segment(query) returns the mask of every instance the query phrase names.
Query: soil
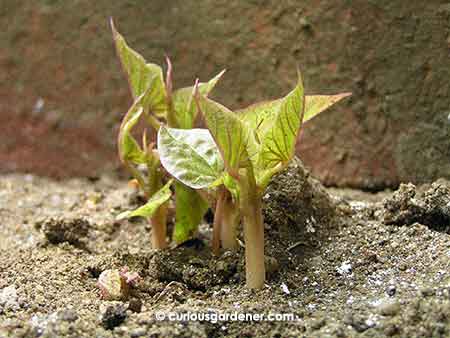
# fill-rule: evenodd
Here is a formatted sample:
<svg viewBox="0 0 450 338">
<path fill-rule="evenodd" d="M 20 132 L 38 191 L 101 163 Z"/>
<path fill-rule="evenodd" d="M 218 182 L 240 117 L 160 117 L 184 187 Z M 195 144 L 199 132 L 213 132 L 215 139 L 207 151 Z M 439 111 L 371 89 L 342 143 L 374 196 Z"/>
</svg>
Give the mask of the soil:
<svg viewBox="0 0 450 338">
<path fill-rule="evenodd" d="M 150 249 L 149 226 L 143 219 L 115 222 L 115 215 L 140 203 L 139 195 L 125 182 L 113 176 L 102 176 L 97 179 L 72 179 L 60 181 L 30 175 L 12 174 L 0 176 L 0 337 L 302 337 L 450 337 L 450 182 L 442 180 L 424 186 L 402 185 L 398 191 L 373 194 L 347 189 L 326 189 L 305 170 L 299 161 L 294 161 L 287 171 L 275 178 L 264 197 L 264 208 L 268 278 L 264 289 L 256 291 L 245 289 L 243 248 L 237 253 L 226 252 L 214 258 L 209 251 L 210 225 L 202 225 L 197 238 L 183 245 L 158 252 Z M 248 321 L 157 321 L 156 313 L 188 313 L 274 313 L 295 314 L 295 320 L 254 322 Z M 96 281 L 102 272 L 109 269 L 120 269 L 126 266 L 141 277 L 126 299 L 111 301 L 102 298 Z"/>
</svg>

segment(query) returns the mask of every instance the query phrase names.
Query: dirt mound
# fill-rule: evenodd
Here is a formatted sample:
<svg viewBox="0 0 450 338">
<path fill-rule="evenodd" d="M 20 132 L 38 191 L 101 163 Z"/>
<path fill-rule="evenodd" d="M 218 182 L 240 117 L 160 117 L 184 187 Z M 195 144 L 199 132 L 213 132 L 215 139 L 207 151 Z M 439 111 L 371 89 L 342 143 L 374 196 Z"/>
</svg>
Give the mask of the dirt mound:
<svg viewBox="0 0 450 338">
<path fill-rule="evenodd" d="M 383 222 L 386 224 L 409 225 L 417 222 L 428 226 L 433 229 L 450 234 L 450 182 L 443 180 L 434 183 L 429 186 L 425 186 L 418 190 L 413 184 L 402 184 L 398 190 L 391 197 L 386 199 L 383 204 Z"/>
</svg>

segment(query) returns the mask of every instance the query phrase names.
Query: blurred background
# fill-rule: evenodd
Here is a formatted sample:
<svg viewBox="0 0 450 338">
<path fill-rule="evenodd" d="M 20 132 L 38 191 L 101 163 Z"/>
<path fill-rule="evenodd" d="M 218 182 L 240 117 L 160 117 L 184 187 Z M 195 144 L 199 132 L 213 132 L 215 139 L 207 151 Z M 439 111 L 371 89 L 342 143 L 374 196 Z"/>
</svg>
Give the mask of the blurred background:
<svg viewBox="0 0 450 338">
<path fill-rule="evenodd" d="M 113 2 L 108 0 L 38 0 L 32 1 L 0 0 L 0 172 L 27 172 L 59 178 L 78 176 L 95 176 L 120 167 L 116 158 L 115 140 L 120 119 L 131 103 L 128 87 L 114 52 L 108 18 L 113 17 L 117 27 L 131 46 L 150 61 L 162 64 L 166 52 L 174 64 L 174 87 L 191 85 L 196 77 L 207 80 L 224 68 L 228 70 L 212 96 L 232 108 L 238 108 L 260 100 L 276 98 L 286 94 L 296 81 L 296 64 L 302 65 L 307 94 L 328 94 L 351 91 L 354 95 L 311 122 L 305 128 L 298 151 L 305 164 L 327 185 L 355 187 L 373 191 L 396 186 L 404 180 L 419 183 L 450 176 L 450 2 L 442 1 L 343 0 L 339 1 L 317 0 L 245 0 L 127 0 Z"/>
</svg>

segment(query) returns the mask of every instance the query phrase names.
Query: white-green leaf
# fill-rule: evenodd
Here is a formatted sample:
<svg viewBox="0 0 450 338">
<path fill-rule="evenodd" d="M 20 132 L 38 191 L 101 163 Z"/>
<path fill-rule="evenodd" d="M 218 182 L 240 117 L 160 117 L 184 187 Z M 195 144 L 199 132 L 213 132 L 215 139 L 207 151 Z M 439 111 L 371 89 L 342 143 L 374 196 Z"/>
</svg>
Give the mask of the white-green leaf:
<svg viewBox="0 0 450 338">
<path fill-rule="evenodd" d="M 138 53 L 129 47 L 122 35 L 116 30 L 111 19 L 111 26 L 117 54 L 120 60 L 125 73 L 126 73 L 132 94 L 135 99 L 140 96 L 145 92 L 147 92 L 142 102 L 145 111 L 149 111 L 159 117 L 165 117 L 167 109 L 166 91 L 164 82 L 163 73 L 161 67 L 152 63 L 147 63 L 145 59 Z"/>
<path fill-rule="evenodd" d="M 252 164 L 252 157 L 256 155 L 255 144 L 254 140 L 248 126 L 241 121 L 232 111 L 218 103 L 199 94 L 198 101 L 200 110 L 204 115 L 206 124 L 220 152 L 226 168 L 227 172 L 234 176 L 238 175 L 239 168 L 247 167 Z"/>
<path fill-rule="evenodd" d="M 320 113 L 336 103 L 346 97 L 350 96 L 352 93 L 342 93 L 334 95 L 314 95 L 305 97 L 305 112 L 303 122 L 306 122 L 316 116 Z"/>
<path fill-rule="evenodd" d="M 193 98 L 195 88 L 193 86 L 182 88 L 174 91 L 172 99 L 174 107 L 175 114 L 177 121 L 177 127 L 183 129 L 190 129 L 194 127 L 195 120 L 198 114 L 198 111 Z M 209 81 L 205 83 L 200 83 L 198 87 L 200 94 L 207 96 L 213 90 L 215 86 L 222 76 L 226 70 L 224 70 Z"/>
<path fill-rule="evenodd" d="M 173 239 L 178 243 L 184 242 L 191 238 L 196 231 L 202 219 L 208 208 L 208 203 L 200 196 L 198 192 L 177 181 L 175 184 L 175 202 L 176 208 L 175 223 L 173 233 Z"/>
<path fill-rule="evenodd" d="M 172 192 L 171 193 L 170 187 L 174 180 L 170 180 L 148 200 L 146 204 L 133 211 L 127 211 L 120 214 L 116 217 L 117 220 L 121 220 L 127 218 L 139 216 L 144 217 L 151 217 L 161 205 L 168 201 L 171 196 Z"/>
<path fill-rule="evenodd" d="M 158 133 L 158 150 L 161 163 L 166 170 L 174 177 L 186 185 L 194 189 L 199 189 L 208 187 L 214 183 L 223 173 L 223 163 L 216 145 L 211 135 L 207 129 L 182 129 L 168 128 L 162 126 Z"/>
<path fill-rule="evenodd" d="M 146 157 L 144 152 L 140 147 L 135 139 L 131 136 L 131 129 L 135 126 L 143 112 L 142 104 L 142 100 L 145 94 L 143 94 L 137 98 L 131 107 L 125 115 L 122 121 L 118 137 L 118 144 L 119 156 L 122 162 L 129 162 L 133 163 L 138 164 L 146 163 Z"/>
</svg>

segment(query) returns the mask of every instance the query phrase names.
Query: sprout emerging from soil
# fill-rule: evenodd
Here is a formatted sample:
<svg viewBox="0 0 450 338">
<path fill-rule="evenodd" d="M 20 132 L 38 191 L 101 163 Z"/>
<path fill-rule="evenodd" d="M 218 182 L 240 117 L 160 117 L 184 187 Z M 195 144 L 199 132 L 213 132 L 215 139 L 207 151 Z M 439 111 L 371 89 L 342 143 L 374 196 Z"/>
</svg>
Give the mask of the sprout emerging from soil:
<svg viewBox="0 0 450 338">
<path fill-rule="evenodd" d="M 236 228 L 239 221 L 239 209 L 236 192 L 232 187 L 226 188 L 227 179 L 222 158 L 214 140 L 207 129 L 192 129 L 188 130 L 169 128 L 162 126 L 158 133 L 158 146 L 162 165 L 172 176 L 185 185 L 193 189 L 201 190 L 201 193 L 209 195 L 207 199 L 215 201 L 215 211 L 213 231 L 212 247 L 214 254 L 219 254 L 220 243 L 224 249 L 236 250 L 238 246 L 236 238 Z"/>
<path fill-rule="evenodd" d="M 247 286 L 251 288 L 261 288 L 265 282 L 264 249 L 264 230 L 262 212 L 262 196 L 272 177 L 287 167 L 294 155 L 296 143 L 303 122 L 309 120 L 349 94 L 305 96 L 300 73 L 296 87 L 286 96 L 277 100 L 259 103 L 235 113 L 222 105 L 206 97 L 213 88 L 224 72 L 206 83 L 196 82 L 195 86 L 173 91 L 171 61 L 167 58 L 167 72 L 165 81 L 161 66 L 146 62 L 144 58 L 128 46 L 111 21 L 111 25 L 117 52 L 129 81 L 134 103 L 123 119 L 118 140 L 119 155 L 121 160 L 137 181 L 148 200 L 147 204 L 134 211 L 121 214 L 119 218 L 138 216 L 150 217 L 152 225 L 152 242 L 154 248 L 163 248 L 167 245 L 166 234 L 167 202 L 171 196 L 172 180 L 165 184 L 166 178 L 161 165 L 176 179 L 175 186 L 176 219 L 173 237 L 178 243 L 187 240 L 197 228 L 208 207 L 203 195 L 213 196 L 215 201 L 215 214 L 213 236 L 213 252 L 218 254 L 221 246 L 227 249 L 237 249 L 236 230 L 238 222 L 242 218 L 244 226 Z M 158 132 L 158 152 L 152 143 L 148 144 L 145 131 L 141 148 L 130 133 L 142 115 L 149 125 Z M 207 129 L 193 129 L 200 111 L 204 117 Z M 138 167 L 144 165 L 147 169 L 147 178 L 142 174 Z"/>
<path fill-rule="evenodd" d="M 172 77 L 172 67 L 170 59 L 166 56 L 167 68 L 166 78 L 164 79 L 162 68 L 157 64 L 149 63 L 139 54 L 128 46 L 124 38 L 119 34 L 111 19 L 111 24 L 116 50 L 124 71 L 127 77 L 134 102 L 122 121 L 118 138 L 118 146 L 119 156 L 126 169 L 133 175 L 148 201 L 146 205 L 132 212 L 122 213 L 119 218 L 138 216 L 148 217 L 152 225 L 152 247 L 158 249 L 167 247 L 166 230 L 168 201 L 172 195 L 170 187 L 173 181 L 165 184 L 166 174 L 160 164 L 158 152 L 154 147 L 154 143 L 148 143 L 146 130 L 144 131 L 141 146 L 132 135 L 132 131 L 142 116 L 155 133 L 162 126 L 166 124 L 173 128 L 189 129 L 194 127 L 198 115 L 198 111 L 193 99 L 194 86 L 173 90 Z M 183 242 L 190 238 L 197 228 L 203 216 L 207 210 L 207 204 L 197 192 L 177 181 L 174 185 L 176 204 L 175 226 L 173 236 L 176 242 Z M 208 82 L 199 84 L 198 89 L 203 95 L 208 95 L 225 71 L 223 71 Z M 139 168 L 146 167 L 146 176 Z"/>
<path fill-rule="evenodd" d="M 208 130 L 201 129 L 183 130 L 161 127 L 158 136 L 158 146 L 160 150 L 161 161 L 166 170 L 183 183 L 195 189 L 216 189 L 216 211 L 214 225 L 213 247 L 216 251 L 218 244 L 217 236 L 221 236 L 223 246 L 234 246 L 238 210 L 243 220 L 245 245 L 247 287 L 260 289 L 265 283 L 264 238 L 264 226 L 262 212 L 262 197 L 272 177 L 287 167 L 294 155 L 296 143 L 303 122 L 309 120 L 335 103 L 350 94 L 346 93 L 329 96 L 321 95 L 305 97 L 302 80 L 299 73 L 297 86 L 286 96 L 278 100 L 259 103 L 242 110 L 236 114 L 222 105 L 206 97 L 196 90 L 195 97 L 199 111 L 204 115 Z"/>
</svg>

